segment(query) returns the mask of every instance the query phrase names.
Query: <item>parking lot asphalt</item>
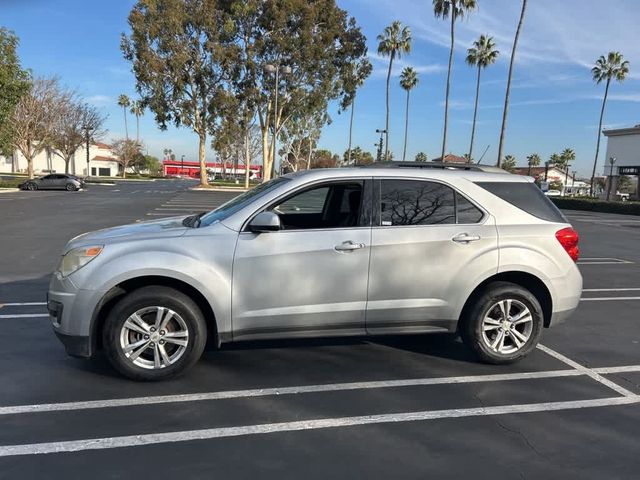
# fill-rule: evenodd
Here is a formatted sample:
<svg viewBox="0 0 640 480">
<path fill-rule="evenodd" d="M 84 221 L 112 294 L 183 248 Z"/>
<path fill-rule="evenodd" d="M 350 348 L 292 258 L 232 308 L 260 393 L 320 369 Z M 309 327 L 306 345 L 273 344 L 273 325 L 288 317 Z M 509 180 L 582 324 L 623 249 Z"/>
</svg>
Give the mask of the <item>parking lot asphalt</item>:
<svg viewBox="0 0 640 480">
<path fill-rule="evenodd" d="M 151 182 L 119 182 L 114 186 L 92 186 L 84 192 L 23 192 L 0 195 L 0 420 L 0 478 L 173 478 L 250 478 L 545 478 L 637 478 L 639 470 L 640 432 L 640 217 L 583 212 L 565 212 L 582 237 L 580 268 L 584 277 L 583 301 L 574 316 L 563 324 L 544 332 L 542 347 L 521 362 L 507 367 L 478 364 L 452 335 L 247 342 L 207 352 L 194 369 L 178 379 L 160 383 L 135 383 L 119 377 L 101 356 L 89 362 L 68 357 L 51 331 L 44 303 L 48 279 L 67 240 L 85 231 L 139 221 L 208 210 L 234 196 L 231 192 L 188 192 L 189 181 Z"/>
</svg>

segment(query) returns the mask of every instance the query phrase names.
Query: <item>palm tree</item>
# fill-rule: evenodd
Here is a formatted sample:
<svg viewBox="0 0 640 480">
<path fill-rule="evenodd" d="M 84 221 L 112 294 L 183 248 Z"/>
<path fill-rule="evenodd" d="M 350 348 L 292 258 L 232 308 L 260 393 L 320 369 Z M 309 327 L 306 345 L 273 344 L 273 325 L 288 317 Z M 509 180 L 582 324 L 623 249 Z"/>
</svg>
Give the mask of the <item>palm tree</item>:
<svg viewBox="0 0 640 480">
<path fill-rule="evenodd" d="M 348 153 L 347 164 L 350 165 L 351 163 L 352 129 L 353 131 L 354 113 L 357 89 L 361 87 L 372 72 L 372 63 L 366 58 L 360 60 L 355 66 L 353 80 L 353 90 L 351 102 L 350 124 L 349 129 Z"/>
<path fill-rule="evenodd" d="M 125 130 L 126 138 L 128 141 L 128 135 L 127 114 L 127 110 L 131 105 L 131 101 L 127 95 L 123 94 L 121 94 L 118 98 L 118 106 L 122 107 L 123 109 L 125 124 Z"/>
<path fill-rule="evenodd" d="M 412 39 L 409 27 L 403 26 L 400 21 L 394 21 L 391 25 L 385 28 L 382 34 L 377 37 L 379 43 L 378 48 L 378 54 L 390 57 L 386 86 L 386 103 L 385 150 L 384 159 L 389 158 L 388 154 L 389 144 L 388 140 L 389 136 L 389 113 L 390 109 L 389 104 L 390 81 L 392 70 L 393 62 L 396 57 L 400 59 L 402 55 L 410 53 Z"/>
<path fill-rule="evenodd" d="M 469 159 L 473 158 L 472 156 L 475 132 L 480 86 L 481 70 L 494 63 L 499 55 L 499 51 L 495 48 L 495 44 L 491 36 L 481 35 L 479 39 L 474 42 L 472 48 L 468 49 L 467 54 L 466 61 L 468 65 L 477 67 L 477 80 L 475 100 L 469 155 Z"/>
<path fill-rule="evenodd" d="M 145 108 L 144 103 L 140 100 L 135 100 L 131 102 L 131 106 L 130 113 L 136 117 L 136 143 L 139 143 L 139 118 L 143 115 Z"/>
<path fill-rule="evenodd" d="M 607 57 L 600 56 L 595 65 L 591 70 L 593 79 L 598 85 L 604 80 L 606 80 L 605 94 L 603 98 L 597 135 L 597 139 L 596 150 L 591 179 L 590 196 L 593 192 L 595 175 L 598 159 L 601 135 L 604 112 L 611 80 L 614 79 L 619 82 L 623 82 L 629 72 L 629 62 L 625 60 L 620 52 L 609 52 Z"/>
<path fill-rule="evenodd" d="M 457 18 L 462 18 L 476 8 L 477 5 L 476 0 L 433 0 L 433 7 L 435 16 L 443 19 L 450 18 L 451 22 L 450 27 L 450 33 L 451 39 L 448 68 L 445 99 L 444 130 L 441 158 L 444 162 L 445 153 L 447 142 L 448 118 L 448 110 L 451 75 L 453 63 L 453 57 L 455 41 L 455 23 Z"/>
<path fill-rule="evenodd" d="M 515 171 L 516 165 L 516 158 L 512 155 L 506 155 L 502 164 L 501 167 L 502 168 L 507 171 L 511 173 Z"/>
<path fill-rule="evenodd" d="M 418 85 L 419 81 L 416 71 L 411 67 L 407 67 L 401 72 L 400 83 L 401 87 L 407 92 L 406 101 L 405 126 L 405 131 L 403 155 L 402 160 L 405 161 L 406 157 L 406 153 L 408 133 L 409 109 L 410 91 Z"/>
<path fill-rule="evenodd" d="M 531 168 L 539 166 L 541 162 L 541 158 L 539 154 L 537 153 L 533 153 L 527 157 L 528 167 L 528 176 L 531 176 Z"/>
<path fill-rule="evenodd" d="M 527 4 L 527 0 L 522 0 L 522 7 L 519 21 L 515 35 L 511 55 L 506 89 L 501 130 L 498 151 L 497 165 L 499 168 L 503 152 L 504 138 L 506 130 L 511 84 L 515 55 Z"/>
</svg>

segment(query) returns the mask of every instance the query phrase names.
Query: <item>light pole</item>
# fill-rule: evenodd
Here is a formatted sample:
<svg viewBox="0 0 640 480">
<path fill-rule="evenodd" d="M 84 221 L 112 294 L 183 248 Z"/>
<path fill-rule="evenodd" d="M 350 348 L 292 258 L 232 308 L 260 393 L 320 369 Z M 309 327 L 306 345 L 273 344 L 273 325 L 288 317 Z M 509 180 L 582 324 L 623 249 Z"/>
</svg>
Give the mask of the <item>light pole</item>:
<svg viewBox="0 0 640 480">
<path fill-rule="evenodd" d="M 182 155 L 181 158 L 181 175 L 184 175 L 184 159 L 185 155 Z"/>
<path fill-rule="evenodd" d="M 89 126 L 85 126 L 84 128 L 85 134 L 85 139 L 86 145 L 85 143 L 86 151 L 86 162 L 87 164 L 86 177 L 90 177 L 90 135 L 92 131 L 92 130 Z"/>
<path fill-rule="evenodd" d="M 568 180 L 569 169 L 570 165 L 568 161 L 567 162 L 565 166 L 565 179 L 563 192 L 563 196 L 566 196 L 566 192 Z"/>
<path fill-rule="evenodd" d="M 616 162 L 616 157 L 611 157 L 609 158 L 610 168 L 610 172 L 608 186 L 606 200 L 609 201 L 610 197 L 611 189 L 614 177 L 613 175 L 613 171 L 614 165 Z"/>
<path fill-rule="evenodd" d="M 265 65 L 265 71 L 270 74 L 275 75 L 274 100 L 273 139 L 272 144 L 272 155 L 271 178 L 275 178 L 276 169 L 275 165 L 276 161 L 277 147 L 278 123 L 278 102 L 279 90 L 280 74 L 287 75 L 292 74 L 292 67 L 269 64 Z"/>
<path fill-rule="evenodd" d="M 376 129 L 376 133 L 380 133 L 380 140 L 378 145 L 376 162 L 377 161 L 378 162 L 382 161 L 382 156 L 383 140 L 384 136 L 387 132 L 387 130 L 385 129 Z M 386 162 L 386 157 L 385 160 Z"/>
</svg>

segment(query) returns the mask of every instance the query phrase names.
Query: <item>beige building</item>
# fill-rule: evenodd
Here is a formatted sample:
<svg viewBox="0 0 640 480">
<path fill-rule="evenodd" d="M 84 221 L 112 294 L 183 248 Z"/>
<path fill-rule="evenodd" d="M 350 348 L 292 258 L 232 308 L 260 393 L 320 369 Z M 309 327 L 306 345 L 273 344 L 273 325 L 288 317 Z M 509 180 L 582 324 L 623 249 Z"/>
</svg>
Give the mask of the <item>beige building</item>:
<svg viewBox="0 0 640 480">
<path fill-rule="evenodd" d="M 603 133 L 607 138 L 607 145 L 604 169 L 604 174 L 608 179 L 606 190 L 609 190 L 612 194 L 617 192 L 618 182 L 619 176 L 624 175 L 632 177 L 636 186 L 636 198 L 640 198 L 640 188 L 637 188 L 637 184 L 640 173 L 640 124 L 633 127 L 617 129 L 604 130 Z"/>
<path fill-rule="evenodd" d="M 87 171 L 87 158 L 85 146 L 80 147 L 73 156 L 69 164 L 69 173 L 81 176 L 116 176 L 120 170 L 119 162 L 112 151 L 110 145 L 100 142 L 96 142 L 89 147 L 89 171 Z M 65 173 L 65 161 L 52 150 L 43 150 L 33 160 L 34 171 L 36 175 L 51 173 Z M 21 153 L 16 151 L 12 157 L 0 157 L 0 173 L 27 173 L 27 161 Z"/>
</svg>

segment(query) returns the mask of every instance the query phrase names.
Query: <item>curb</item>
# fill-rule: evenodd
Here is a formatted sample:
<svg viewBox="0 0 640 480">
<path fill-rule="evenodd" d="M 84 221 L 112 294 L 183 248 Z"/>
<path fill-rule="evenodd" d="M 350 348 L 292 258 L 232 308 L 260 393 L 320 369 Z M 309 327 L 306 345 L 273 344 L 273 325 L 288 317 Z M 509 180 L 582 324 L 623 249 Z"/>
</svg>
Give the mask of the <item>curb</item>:
<svg viewBox="0 0 640 480">
<path fill-rule="evenodd" d="M 193 187 L 188 189 L 191 191 L 214 192 L 237 192 L 242 193 L 248 191 L 248 189 L 237 187 L 215 187 L 209 188 Z"/>
<path fill-rule="evenodd" d="M 20 191 L 20 189 L 16 188 L 0 188 L 0 193 L 15 193 Z"/>
</svg>

